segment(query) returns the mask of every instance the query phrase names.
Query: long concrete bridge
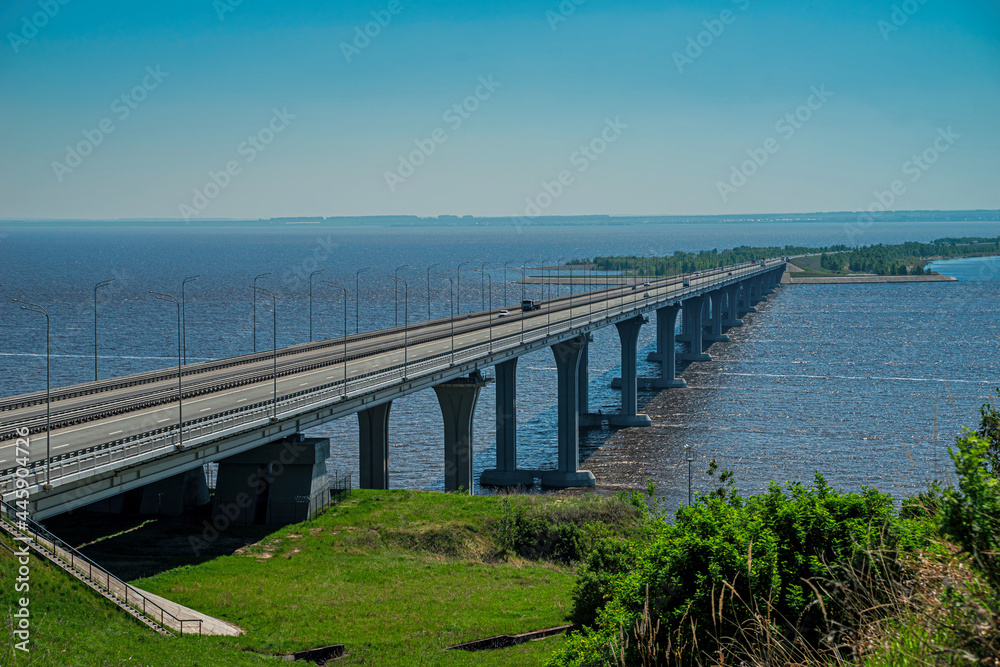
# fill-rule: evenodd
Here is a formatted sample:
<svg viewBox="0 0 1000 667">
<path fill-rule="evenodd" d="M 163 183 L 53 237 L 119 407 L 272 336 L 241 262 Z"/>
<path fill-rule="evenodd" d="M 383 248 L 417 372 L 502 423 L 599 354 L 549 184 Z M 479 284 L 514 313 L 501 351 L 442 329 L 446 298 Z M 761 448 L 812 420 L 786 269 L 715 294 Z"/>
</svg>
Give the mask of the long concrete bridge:
<svg viewBox="0 0 1000 667">
<path fill-rule="evenodd" d="M 637 412 L 637 386 L 641 382 L 656 388 L 683 387 L 684 381 L 676 378 L 675 333 L 678 312 L 684 311 L 682 339 L 690 346 L 683 359 L 694 362 L 710 361 L 705 344 L 726 339 L 724 329 L 742 325 L 740 318 L 778 285 L 786 263 L 778 258 L 631 285 L 616 285 L 540 302 L 537 310 L 492 310 L 184 366 L 179 379 L 177 368 L 121 377 L 54 390 L 48 403 L 44 391 L 0 400 L 0 492 L 7 502 L 21 502 L 36 521 L 98 502 L 121 505 L 129 494 L 145 510 L 189 504 L 206 501 L 203 464 L 220 463 L 214 510 L 243 522 L 282 520 L 264 508 L 261 494 L 297 499 L 284 519 L 300 519 L 320 504 L 330 442 L 301 436 L 306 429 L 356 413 L 359 421 L 360 487 L 388 488 L 390 411 L 393 400 L 431 387 L 436 391 L 443 417 L 445 489 L 452 491 L 473 486 L 472 428 L 475 405 L 484 382 L 482 370 L 496 367 L 496 466 L 481 474 L 481 485 L 531 485 L 536 473 L 517 469 L 516 372 L 518 357 L 549 346 L 555 356 L 558 380 L 558 466 L 541 474 L 541 483 L 548 487 L 593 486 L 595 477 L 579 467 L 579 427 L 603 420 L 622 427 L 650 425 L 650 418 Z M 614 324 L 619 332 L 622 360 L 622 404 L 619 414 L 593 415 L 588 410 L 587 355 L 591 331 Z M 662 364 L 660 378 L 637 378 L 637 338 L 647 314 L 656 311 L 657 347 L 649 358 Z"/>
</svg>

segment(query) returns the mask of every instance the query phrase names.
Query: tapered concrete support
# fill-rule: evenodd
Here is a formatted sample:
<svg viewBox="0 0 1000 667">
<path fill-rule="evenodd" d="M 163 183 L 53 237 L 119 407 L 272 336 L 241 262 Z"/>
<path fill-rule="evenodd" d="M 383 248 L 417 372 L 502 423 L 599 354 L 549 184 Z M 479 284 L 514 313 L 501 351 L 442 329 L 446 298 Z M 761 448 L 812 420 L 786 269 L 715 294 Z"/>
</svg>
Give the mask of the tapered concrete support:
<svg viewBox="0 0 1000 667">
<path fill-rule="evenodd" d="M 753 280 L 746 280 L 741 283 L 740 302 L 739 308 L 740 316 L 749 313 L 756 313 L 757 309 L 752 305 L 756 302 L 753 295 Z"/>
<path fill-rule="evenodd" d="M 687 386 L 684 380 L 676 377 L 676 353 L 675 349 L 676 337 L 676 324 L 677 316 L 681 308 L 676 304 L 657 309 L 656 314 L 656 325 L 657 347 L 656 351 L 649 354 L 646 360 L 659 362 L 661 366 L 661 378 L 639 378 L 638 383 L 656 389 L 683 388 Z"/>
<path fill-rule="evenodd" d="M 723 321 L 723 312 L 722 305 L 724 294 L 723 290 L 718 290 L 709 294 L 705 301 L 711 303 L 711 310 L 708 333 L 704 336 L 704 340 L 711 342 L 729 342 L 730 338 L 722 333 Z"/>
<path fill-rule="evenodd" d="M 616 323 L 621 345 L 622 377 L 622 405 L 620 414 L 609 416 L 609 423 L 614 426 L 629 427 L 649 426 L 653 423 L 647 415 L 637 414 L 637 364 L 636 357 L 638 336 L 642 325 L 648 321 L 640 316 Z"/>
<path fill-rule="evenodd" d="M 359 462 L 360 466 L 359 485 L 362 489 L 389 489 L 388 460 L 388 424 L 391 405 L 392 401 L 357 412 L 359 427 Z"/>
<path fill-rule="evenodd" d="M 586 343 L 582 351 L 578 372 L 579 381 L 578 392 L 579 404 L 578 415 L 580 428 L 593 427 L 601 427 L 608 416 L 598 413 L 590 413 L 589 408 L 589 345 L 593 338 L 591 334 L 586 334 Z"/>
<path fill-rule="evenodd" d="M 740 290 L 739 283 L 726 289 L 726 306 L 724 313 L 723 327 L 735 327 L 744 325 L 743 321 L 739 318 L 738 299 Z"/>
<path fill-rule="evenodd" d="M 299 434 L 291 436 L 224 459 L 220 461 L 213 505 L 213 522 L 217 528 L 226 519 L 229 523 L 252 524 L 287 524 L 306 520 L 329 500 L 329 485 L 326 461 L 329 456 L 329 438 L 307 438 Z"/>
<path fill-rule="evenodd" d="M 541 477 L 542 485 L 552 487 L 594 486 L 596 482 L 592 472 L 578 469 L 579 461 L 579 421 L 578 417 L 579 399 L 579 365 L 583 349 L 587 342 L 583 335 L 551 346 L 557 366 L 558 387 L 557 416 L 558 445 L 557 470 L 544 472 Z"/>
<path fill-rule="evenodd" d="M 480 484 L 484 486 L 533 486 L 534 480 L 531 472 L 517 470 L 516 459 L 516 369 L 518 359 L 514 358 L 495 366 L 496 376 L 496 468 L 484 470 L 480 477 Z"/>
<path fill-rule="evenodd" d="M 756 294 L 759 301 L 768 301 L 767 296 L 765 296 L 766 287 L 764 278 L 762 276 L 758 276 L 755 280 L 756 286 Z"/>
<path fill-rule="evenodd" d="M 691 333 L 690 351 L 682 357 L 688 361 L 711 361 L 711 355 L 703 352 L 703 325 L 702 321 L 704 296 L 697 296 L 684 301 L 683 305 L 685 330 Z"/>
<path fill-rule="evenodd" d="M 442 413 L 444 429 L 445 492 L 450 492 L 465 488 L 471 495 L 473 484 L 473 466 L 472 435 L 473 417 L 480 390 L 486 385 L 478 371 L 470 377 L 453 380 L 434 387 Z"/>
</svg>

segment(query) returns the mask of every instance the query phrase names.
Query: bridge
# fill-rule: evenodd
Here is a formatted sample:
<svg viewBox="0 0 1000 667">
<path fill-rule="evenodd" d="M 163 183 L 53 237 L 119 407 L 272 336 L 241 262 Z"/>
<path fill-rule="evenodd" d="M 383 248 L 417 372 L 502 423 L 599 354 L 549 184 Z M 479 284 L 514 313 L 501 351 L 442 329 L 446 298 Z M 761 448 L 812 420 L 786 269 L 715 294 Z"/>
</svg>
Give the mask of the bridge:
<svg viewBox="0 0 1000 667">
<path fill-rule="evenodd" d="M 472 417 L 484 382 L 482 370 L 496 368 L 496 466 L 482 473 L 480 484 L 496 486 L 533 485 L 536 472 L 517 469 L 516 394 L 517 358 L 548 346 L 558 366 L 557 468 L 539 474 L 543 487 L 592 486 L 596 478 L 579 467 L 579 428 L 606 420 L 613 426 L 642 427 L 651 421 L 637 411 L 637 388 L 641 382 L 656 389 L 685 386 L 676 375 L 675 340 L 686 340 L 690 349 L 682 358 L 692 362 L 710 361 L 705 345 L 726 339 L 725 328 L 743 325 L 740 319 L 779 284 L 786 262 L 775 258 L 692 274 L 593 289 L 540 302 L 535 310 L 489 310 L 185 366 L 104 380 L 52 390 L 0 400 L 0 495 L 40 520 L 101 501 L 112 511 L 130 497 L 144 509 L 181 506 L 207 500 L 203 469 L 206 463 L 219 462 L 214 511 L 241 522 L 301 520 L 323 504 L 329 441 L 301 436 L 307 429 L 354 414 L 359 418 L 360 487 L 388 489 L 390 408 L 394 400 L 425 389 L 435 390 L 443 416 L 445 490 L 472 489 Z M 596 416 L 588 411 L 588 347 L 592 330 L 615 325 L 622 343 L 621 412 Z M 637 343 L 640 327 L 656 312 L 656 350 L 648 358 L 661 364 L 660 378 L 637 378 Z M 288 507 L 264 506 L 261 493 L 288 500 Z M 678 313 L 683 311 L 683 335 L 675 334 Z"/>
</svg>

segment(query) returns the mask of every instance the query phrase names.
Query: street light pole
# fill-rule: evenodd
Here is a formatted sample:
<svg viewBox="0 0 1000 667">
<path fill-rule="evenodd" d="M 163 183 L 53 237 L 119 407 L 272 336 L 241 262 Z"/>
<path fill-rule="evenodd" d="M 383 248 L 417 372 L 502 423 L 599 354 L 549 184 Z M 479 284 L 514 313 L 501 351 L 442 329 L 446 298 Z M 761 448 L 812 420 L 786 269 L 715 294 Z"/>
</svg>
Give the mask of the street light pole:
<svg viewBox="0 0 1000 667">
<path fill-rule="evenodd" d="M 51 427 L 50 408 L 51 403 L 50 340 L 50 317 L 45 308 L 37 304 L 16 299 L 12 301 L 22 304 L 21 308 L 29 311 L 39 313 L 44 315 L 46 319 L 46 457 L 45 480 L 45 488 L 50 488 L 50 450 Z"/>
<path fill-rule="evenodd" d="M 178 449 L 183 449 L 183 416 L 182 401 L 183 397 L 182 384 L 182 311 L 181 302 L 175 297 L 171 295 L 152 291 L 148 292 L 153 295 L 158 299 L 174 303 L 177 309 L 178 334 L 178 445 Z"/>
<path fill-rule="evenodd" d="M 309 290 L 309 341 L 313 342 L 313 300 L 312 279 L 314 275 L 324 272 L 326 269 L 319 269 L 310 273 L 308 278 Z"/>
<path fill-rule="evenodd" d="M 338 288 L 343 291 L 343 332 L 344 359 L 343 364 L 344 368 L 343 393 L 346 397 L 347 391 L 347 373 L 348 353 L 347 342 L 348 338 L 347 323 L 347 288 L 339 283 L 328 281 L 322 281 L 327 284 Z"/>
<path fill-rule="evenodd" d="M 475 262 L 469 261 L 465 261 L 458 264 L 457 274 L 456 309 L 458 315 L 461 316 L 461 270 L 464 265 L 473 263 Z"/>
<path fill-rule="evenodd" d="M 436 263 L 429 266 L 427 270 L 427 322 L 431 321 L 431 285 L 430 281 L 431 275 L 431 269 L 432 269 L 440 265 Z"/>
<path fill-rule="evenodd" d="M 489 325 L 488 344 L 488 352 L 492 354 L 492 323 L 493 319 L 492 308 L 492 279 L 490 274 L 483 269 L 480 269 L 482 276 L 489 281 L 490 299 L 489 309 L 487 313 Z"/>
<path fill-rule="evenodd" d="M 395 318 L 395 326 L 398 326 L 398 281 L 399 283 L 398 273 L 401 269 L 408 268 L 413 268 L 405 264 L 395 268 L 393 275 L 396 281 L 394 284 L 394 296 Z"/>
<path fill-rule="evenodd" d="M 371 267 L 365 267 L 356 271 L 356 334 L 360 333 L 359 326 L 359 317 L 360 297 L 359 284 L 360 278 L 360 274 L 371 269 Z"/>
<path fill-rule="evenodd" d="M 504 267 L 504 298 L 503 307 L 506 308 L 508 303 L 507 294 L 507 286 L 508 282 L 507 275 L 508 267 L 512 260 L 505 262 Z"/>
<path fill-rule="evenodd" d="M 394 275 L 393 278 L 397 283 L 402 282 L 404 285 L 404 353 L 403 378 L 404 382 L 407 378 L 408 344 L 408 285 L 405 280 Z"/>
<path fill-rule="evenodd" d="M 117 279 L 109 279 L 97 283 L 94 288 L 94 378 L 95 382 L 98 381 L 98 330 L 97 307 L 97 293 L 99 288 L 109 285 Z"/>
<path fill-rule="evenodd" d="M 450 275 L 442 274 L 438 274 L 439 277 L 446 278 L 450 281 L 451 285 L 450 286 L 449 298 L 451 315 L 450 319 L 451 325 L 451 363 L 454 364 L 454 330 L 455 308 L 455 281 Z"/>
<path fill-rule="evenodd" d="M 258 275 L 254 278 L 253 285 L 253 350 L 256 354 L 257 349 L 256 326 L 256 312 L 257 290 L 256 283 L 258 279 L 271 275 L 271 272 Z"/>
<path fill-rule="evenodd" d="M 480 269 L 481 277 L 481 310 L 486 310 L 485 299 L 485 268 L 490 262 L 483 262 Z"/>
<path fill-rule="evenodd" d="M 690 445 L 685 444 L 686 458 L 688 465 L 688 504 L 692 505 L 692 463 L 694 460 Z"/>
<path fill-rule="evenodd" d="M 264 293 L 271 297 L 272 301 L 273 327 L 273 408 L 272 421 L 277 421 L 277 395 L 276 384 L 277 380 L 276 357 L 276 297 L 272 291 L 265 288 L 256 287 L 253 289 Z"/>
<path fill-rule="evenodd" d="M 186 366 L 186 330 L 185 287 L 186 283 L 195 281 L 202 276 L 199 274 L 182 280 L 181 313 L 182 311 L 182 338 L 183 358 L 183 362 Z"/>
</svg>

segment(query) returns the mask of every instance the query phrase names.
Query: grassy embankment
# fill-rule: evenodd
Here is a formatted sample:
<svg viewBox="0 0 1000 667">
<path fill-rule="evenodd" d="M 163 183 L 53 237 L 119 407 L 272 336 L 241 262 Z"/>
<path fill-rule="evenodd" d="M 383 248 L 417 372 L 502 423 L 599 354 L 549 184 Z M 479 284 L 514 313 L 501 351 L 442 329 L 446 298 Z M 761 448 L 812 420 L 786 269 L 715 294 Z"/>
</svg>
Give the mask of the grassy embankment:
<svg viewBox="0 0 1000 667">
<path fill-rule="evenodd" d="M 345 643 L 348 654 L 337 665 L 541 665 L 566 640 L 561 636 L 501 650 L 477 652 L 443 651 L 444 646 L 500 634 L 516 634 L 567 623 L 575 574 L 570 562 L 598 536 L 630 534 L 639 518 L 634 506 L 614 499 L 521 496 L 504 498 L 403 491 L 356 491 L 351 498 L 309 522 L 284 527 L 235 552 L 133 581 L 136 586 L 244 627 L 246 634 L 235 638 L 203 637 L 162 638 L 147 630 L 53 566 L 33 558 L 31 569 L 32 652 L 27 656 L 3 646 L 3 665 L 243 665 L 284 664 L 272 655 L 337 643 Z M 134 530 L 121 535 L 113 520 L 96 543 L 121 554 L 120 563 L 151 563 L 147 555 L 122 553 L 128 543 L 145 552 L 158 542 L 157 521 L 137 521 Z M 4 574 L 2 605 L 13 610 L 13 555 L 0 548 L 0 565 Z M 168 529 L 168 541 L 176 538 L 177 525 Z"/>
</svg>

